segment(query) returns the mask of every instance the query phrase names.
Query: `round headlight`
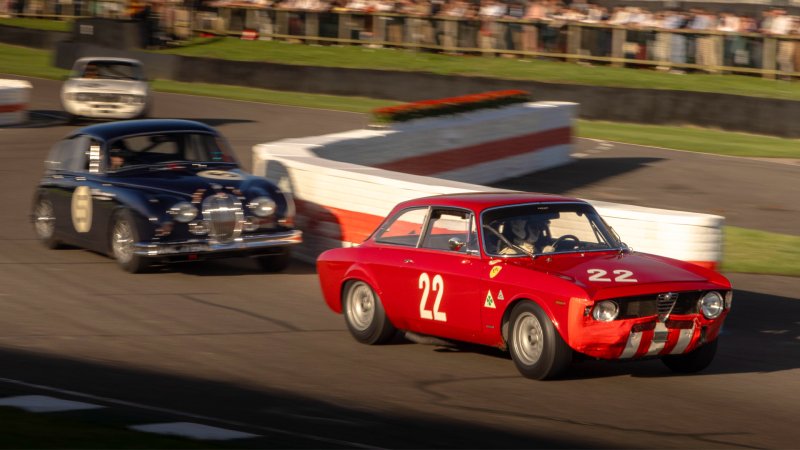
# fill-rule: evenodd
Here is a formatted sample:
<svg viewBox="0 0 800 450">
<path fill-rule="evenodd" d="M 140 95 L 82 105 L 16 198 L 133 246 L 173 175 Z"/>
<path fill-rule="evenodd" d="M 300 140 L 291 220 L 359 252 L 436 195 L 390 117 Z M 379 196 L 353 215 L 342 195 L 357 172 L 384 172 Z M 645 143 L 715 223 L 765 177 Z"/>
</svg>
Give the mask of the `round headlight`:
<svg viewBox="0 0 800 450">
<path fill-rule="evenodd" d="M 257 197 L 251 201 L 248 205 L 248 207 L 253 214 L 260 217 L 267 217 L 275 213 L 276 209 L 276 204 L 271 198 L 267 197 Z"/>
<path fill-rule="evenodd" d="M 173 217 L 177 221 L 183 223 L 187 223 L 193 220 L 197 217 L 198 211 L 196 207 L 192 204 L 188 202 L 179 202 L 170 208 L 169 212 Z"/>
<path fill-rule="evenodd" d="M 724 300 L 720 293 L 714 291 L 710 291 L 701 298 L 698 304 L 699 309 L 705 318 L 710 319 L 714 319 L 720 316 L 724 308 Z"/>
<path fill-rule="evenodd" d="M 617 316 L 619 312 L 619 307 L 615 301 L 601 301 L 595 305 L 592 311 L 592 316 L 595 320 L 604 322 L 608 322 L 614 320 Z"/>
</svg>

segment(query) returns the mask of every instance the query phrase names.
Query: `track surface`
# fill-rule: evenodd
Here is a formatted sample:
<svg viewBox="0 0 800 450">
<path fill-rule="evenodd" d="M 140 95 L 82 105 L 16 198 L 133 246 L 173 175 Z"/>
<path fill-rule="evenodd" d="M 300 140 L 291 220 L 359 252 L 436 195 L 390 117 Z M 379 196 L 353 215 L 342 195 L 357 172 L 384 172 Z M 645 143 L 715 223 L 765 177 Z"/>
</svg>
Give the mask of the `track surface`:
<svg viewBox="0 0 800 450">
<path fill-rule="evenodd" d="M 732 274 L 736 295 L 714 365 L 698 376 L 673 376 L 657 361 L 626 363 L 580 362 L 564 380 L 536 382 L 520 378 L 508 357 L 491 350 L 467 347 L 455 352 L 402 342 L 377 348 L 357 344 L 347 333 L 342 318 L 325 309 L 312 266 L 297 264 L 281 275 L 262 275 L 248 259 L 175 267 L 162 273 L 135 275 L 124 273 L 107 257 L 80 250 L 47 251 L 36 242 L 26 215 L 49 146 L 72 128 L 43 118 L 34 127 L 0 129 L 0 351 L 0 377 L 218 418 L 218 426 L 237 422 L 238 428 L 264 436 L 257 446 L 294 447 L 376 446 L 398 448 L 662 447 L 666 448 L 796 448 L 800 378 L 800 279 Z M 774 230 L 782 220 L 797 220 L 797 215 L 775 208 L 748 213 L 763 195 L 786 207 L 776 192 L 797 189 L 798 168 L 724 158 L 705 159 L 701 168 L 733 178 L 757 177 L 770 185 L 732 190 L 707 189 L 709 178 L 680 167 L 695 167 L 697 155 L 626 146 L 598 147 L 594 142 L 581 141 L 582 149 L 598 151 L 576 165 L 600 169 L 636 166 L 636 170 L 606 171 L 605 179 L 565 178 L 572 168 L 509 181 L 507 187 L 558 191 L 593 198 L 722 213 L 732 218 L 729 223 Z M 285 137 L 313 135 L 362 127 L 367 120 L 360 115 L 157 93 L 155 116 L 201 119 L 224 131 L 248 167 L 251 145 Z M 36 88 L 31 110 L 58 113 L 57 83 L 32 79 Z M 0 381 L 0 396 L 26 389 Z M 662 173 L 671 180 L 665 194 Z"/>
</svg>

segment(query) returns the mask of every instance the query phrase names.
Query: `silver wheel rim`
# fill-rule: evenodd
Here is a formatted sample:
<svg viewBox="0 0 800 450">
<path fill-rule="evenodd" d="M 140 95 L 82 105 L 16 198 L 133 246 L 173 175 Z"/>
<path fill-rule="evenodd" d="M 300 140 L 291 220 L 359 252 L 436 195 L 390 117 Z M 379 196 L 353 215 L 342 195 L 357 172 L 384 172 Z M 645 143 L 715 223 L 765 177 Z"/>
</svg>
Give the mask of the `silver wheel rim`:
<svg viewBox="0 0 800 450">
<path fill-rule="evenodd" d="M 112 250 L 115 257 L 120 263 L 127 263 L 133 258 L 133 234 L 130 226 L 128 222 L 124 220 L 120 220 L 115 223 L 112 235 Z"/>
<path fill-rule="evenodd" d="M 375 295 L 371 288 L 364 283 L 358 282 L 350 289 L 348 293 L 346 314 L 351 325 L 359 331 L 364 331 L 372 324 L 374 317 L 376 300 Z"/>
<path fill-rule="evenodd" d="M 514 347 L 515 353 L 520 361 L 526 365 L 532 365 L 537 363 L 542 354 L 544 337 L 540 321 L 535 315 L 529 312 L 525 312 L 520 315 L 517 320 L 514 329 Z"/>
<path fill-rule="evenodd" d="M 37 235 L 42 239 L 48 239 L 52 237 L 54 232 L 54 226 L 55 218 L 52 204 L 46 200 L 40 200 L 37 204 L 34 213 L 34 225 Z"/>
</svg>

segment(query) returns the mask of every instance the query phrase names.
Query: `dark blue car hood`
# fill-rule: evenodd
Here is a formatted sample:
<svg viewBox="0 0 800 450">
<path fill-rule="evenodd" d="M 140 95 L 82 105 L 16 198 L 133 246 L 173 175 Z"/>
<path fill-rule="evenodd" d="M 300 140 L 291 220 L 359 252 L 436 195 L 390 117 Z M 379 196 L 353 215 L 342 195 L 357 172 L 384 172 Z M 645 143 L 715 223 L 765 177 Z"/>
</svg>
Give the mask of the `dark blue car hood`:
<svg viewBox="0 0 800 450">
<path fill-rule="evenodd" d="M 251 175 L 238 169 L 204 169 L 173 167 L 148 168 L 137 170 L 121 171 L 106 179 L 118 187 L 135 189 L 156 194 L 165 194 L 183 197 L 188 199 L 202 191 L 205 195 L 217 191 L 232 191 L 237 190 L 246 197 L 250 198 L 260 195 L 267 195 L 274 196 L 277 192 L 276 186 L 264 178 Z"/>
</svg>

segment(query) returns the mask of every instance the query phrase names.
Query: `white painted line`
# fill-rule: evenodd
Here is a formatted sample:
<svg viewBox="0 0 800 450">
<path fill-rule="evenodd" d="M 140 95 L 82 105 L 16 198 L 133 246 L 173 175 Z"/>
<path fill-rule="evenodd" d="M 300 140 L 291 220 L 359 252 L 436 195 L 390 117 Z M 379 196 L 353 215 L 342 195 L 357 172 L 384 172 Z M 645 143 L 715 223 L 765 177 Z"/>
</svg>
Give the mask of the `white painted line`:
<svg viewBox="0 0 800 450">
<path fill-rule="evenodd" d="M 74 401 L 66 400 L 48 396 L 38 395 L 28 395 L 24 396 L 19 396 L 0 398 L 0 406 L 6 406 L 19 408 L 27 411 L 36 413 L 55 412 L 84 410 L 105 408 L 104 406 Z"/>
<path fill-rule="evenodd" d="M 202 440 L 227 440 L 260 437 L 259 435 L 232 430 L 205 425 L 191 422 L 175 422 L 171 423 L 161 423 L 129 426 L 128 428 L 139 431 L 159 434 L 172 435 Z"/>
<path fill-rule="evenodd" d="M 210 422 L 214 422 L 234 427 L 255 429 L 270 433 L 274 433 L 341 446 L 369 449 L 382 450 L 382 448 L 367 444 L 348 441 L 305 433 L 295 432 L 266 426 L 250 424 L 237 421 L 218 418 L 167 408 L 158 407 L 106 397 L 31 383 L 19 380 L 4 378 L 0 378 L 0 382 L 18 385 L 78 397 L 124 406 L 179 416 Z"/>
<path fill-rule="evenodd" d="M 586 153 L 582 153 L 578 152 L 577 153 L 573 153 L 571 156 L 575 158 L 582 158 L 589 157 L 590 155 Z"/>
</svg>

